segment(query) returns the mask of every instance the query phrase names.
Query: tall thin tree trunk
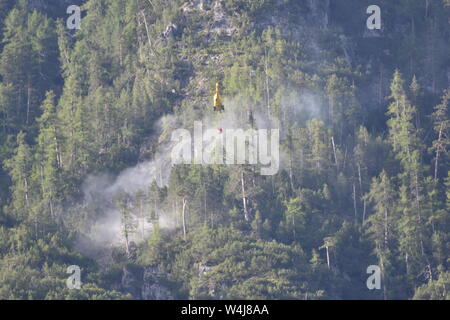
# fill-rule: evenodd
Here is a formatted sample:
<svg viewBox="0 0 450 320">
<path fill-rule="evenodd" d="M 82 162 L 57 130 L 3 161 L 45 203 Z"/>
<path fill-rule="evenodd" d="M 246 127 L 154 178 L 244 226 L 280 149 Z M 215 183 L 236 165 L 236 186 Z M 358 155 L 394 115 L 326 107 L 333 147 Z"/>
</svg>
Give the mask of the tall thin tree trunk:
<svg viewBox="0 0 450 320">
<path fill-rule="evenodd" d="M 336 168 L 337 168 L 337 172 L 339 172 L 337 157 L 336 153 L 336 149 L 335 144 L 334 137 L 331 137 L 332 144 L 334 156 Z"/>
<path fill-rule="evenodd" d="M 384 219 L 384 244 L 386 248 L 388 244 L 388 212 L 386 208 L 385 207 L 384 214 L 385 212 Z"/>
<path fill-rule="evenodd" d="M 179 223 L 178 208 L 176 199 L 175 199 L 172 204 L 172 208 L 175 215 L 176 226 L 179 227 Z"/>
<path fill-rule="evenodd" d="M 357 221 L 357 211 L 356 194 L 356 190 L 355 183 L 353 183 L 353 201 L 354 209 L 355 221 Z"/>
<path fill-rule="evenodd" d="M 54 212 L 53 207 L 53 202 L 50 196 L 49 202 L 50 212 L 52 220 L 55 220 Z"/>
<path fill-rule="evenodd" d="M 292 159 L 292 154 L 290 154 L 289 157 L 289 177 L 291 189 L 294 190 L 293 181 L 293 176 Z"/>
<path fill-rule="evenodd" d="M 365 221 L 366 211 L 366 199 L 364 196 L 363 201 L 363 210 L 362 223 L 364 226 Z"/>
<path fill-rule="evenodd" d="M 26 121 L 27 126 L 29 123 L 30 106 L 31 102 L 31 95 L 30 80 L 30 76 L 28 75 L 27 92 L 27 104 Z"/>
<path fill-rule="evenodd" d="M 187 232 L 186 225 L 186 213 L 185 215 L 187 201 L 185 197 L 183 197 L 182 215 L 183 231 L 183 235 L 185 242 L 186 240 L 186 236 Z"/>
<path fill-rule="evenodd" d="M 207 212 L 207 193 L 205 188 L 204 193 L 204 202 L 203 200 L 204 204 L 203 202 L 204 211 L 204 215 L 205 223 L 208 219 Z"/>
<path fill-rule="evenodd" d="M 268 52 L 266 47 L 265 50 L 265 79 L 266 83 L 267 107 L 268 116 L 270 119 L 270 91 L 269 86 L 268 67 Z"/>
<path fill-rule="evenodd" d="M 148 40 L 149 48 L 150 50 L 152 47 L 152 45 L 150 36 L 147 22 L 146 17 L 144 11 L 141 12 L 142 14 L 145 27 Z"/>
<path fill-rule="evenodd" d="M 386 207 L 384 209 L 384 244 L 386 250 L 388 243 L 388 211 Z M 388 196 L 386 190 L 386 188 L 383 189 L 385 203 Z"/>
<path fill-rule="evenodd" d="M 57 138 L 56 129 L 57 128 L 54 128 L 54 132 L 55 136 L 54 141 L 55 139 L 55 148 L 57 163 L 57 167 L 60 169 L 62 166 L 62 159 L 59 147 L 59 143 Z"/>
<path fill-rule="evenodd" d="M 296 229 L 295 218 L 295 214 L 292 215 L 293 231 L 293 238 L 295 242 L 296 236 Z"/>
<path fill-rule="evenodd" d="M 387 293 L 386 282 L 384 276 L 385 272 L 384 271 L 385 269 L 383 256 L 380 252 L 379 258 L 380 257 L 381 274 L 382 278 L 383 294 L 383 300 L 387 300 Z M 379 247 L 378 249 L 379 251 L 381 251 Z"/>
<path fill-rule="evenodd" d="M 143 204 L 143 200 L 141 197 L 140 202 L 140 214 L 142 226 L 141 225 L 142 239 L 143 241 L 145 237 L 145 218 Z"/>
<path fill-rule="evenodd" d="M 246 203 L 245 186 L 244 176 L 244 172 L 242 170 L 241 175 L 241 181 L 242 195 L 243 205 L 244 213 L 244 217 L 246 220 L 247 221 L 249 220 L 248 215 L 247 207 Z"/>
<path fill-rule="evenodd" d="M 362 187 L 362 183 L 361 168 L 359 161 L 357 164 L 358 172 L 359 184 L 361 192 L 363 192 Z"/>
<path fill-rule="evenodd" d="M 125 238 L 126 251 L 128 258 L 130 254 L 129 248 L 129 244 L 128 233 L 126 230 L 124 234 Z"/>
<path fill-rule="evenodd" d="M 439 131 L 438 144 L 437 142 L 436 153 L 435 166 L 434 179 L 437 180 L 438 176 L 438 164 L 440 153 L 441 144 L 442 136 L 442 131 L 443 123 L 441 123 Z"/>
<path fill-rule="evenodd" d="M 409 263 L 408 258 L 408 254 L 406 251 L 405 255 L 405 259 L 406 273 L 408 276 L 409 272 Z"/>
<path fill-rule="evenodd" d="M 325 247 L 326 249 L 327 265 L 330 270 L 330 260 L 329 251 L 329 247 L 327 246 Z"/>
<path fill-rule="evenodd" d="M 24 179 L 25 189 L 25 198 L 27 205 L 28 209 L 29 207 L 29 197 L 28 182 L 27 178 Z"/>
</svg>

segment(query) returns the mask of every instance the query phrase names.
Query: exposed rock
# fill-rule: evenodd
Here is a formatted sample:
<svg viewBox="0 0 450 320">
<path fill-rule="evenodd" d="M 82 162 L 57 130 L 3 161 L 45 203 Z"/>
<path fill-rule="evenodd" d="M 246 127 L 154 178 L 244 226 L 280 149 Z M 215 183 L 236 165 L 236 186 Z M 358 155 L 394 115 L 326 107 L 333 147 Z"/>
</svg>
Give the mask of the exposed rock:
<svg viewBox="0 0 450 320">
<path fill-rule="evenodd" d="M 198 10 L 205 11 L 206 9 L 206 4 L 208 4 L 212 1 L 210 0 L 191 0 L 183 6 L 182 10 L 184 11 L 182 12 L 190 12 L 194 10 Z"/>
<path fill-rule="evenodd" d="M 128 260 L 135 260 L 137 256 L 137 246 L 135 242 L 134 241 L 130 241 L 129 245 L 128 252 L 127 256 Z"/>
<path fill-rule="evenodd" d="M 174 37 L 177 30 L 178 30 L 177 25 L 171 23 L 165 28 L 167 29 L 163 32 L 162 37 L 166 39 Z"/>
<path fill-rule="evenodd" d="M 213 5 L 213 21 L 214 21 L 211 32 L 218 34 L 223 34 L 227 36 L 232 36 L 236 31 L 237 33 L 237 28 L 232 25 L 230 19 L 230 17 L 226 15 L 223 9 L 222 5 L 220 1 L 215 1 Z"/>
<path fill-rule="evenodd" d="M 205 265 L 207 264 L 200 263 L 199 266 L 199 276 L 201 277 L 206 274 L 206 273 L 212 269 L 212 267 L 210 266 Z"/>
<path fill-rule="evenodd" d="M 208 297 L 220 300 L 224 298 L 224 292 L 227 286 L 223 283 L 214 281 L 209 275 L 209 272 L 215 267 L 204 261 L 198 264 L 199 276 L 197 285 L 195 291 L 194 296 L 201 299 L 204 297 Z"/>
<path fill-rule="evenodd" d="M 217 0 L 194 0 L 187 3 L 182 7 L 182 11 L 187 14 L 196 11 L 201 11 L 209 20 L 203 25 L 203 29 L 205 29 L 205 34 L 211 33 L 216 34 L 220 34 L 230 36 L 237 32 L 237 28 L 231 24 L 230 17 L 224 12 L 221 1 Z"/>
<path fill-rule="evenodd" d="M 165 273 L 161 270 L 160 266 L 150 266 L 145 269 L 144 273 L 142 290 L 141 293 L 142 299 L 147 300 L 170 300 L 174 299 L 174 298 L 171 292 L 164 283 Z"/>
<path fill-rule="evenodd" d="M 132 271 L 129 266 L 124 266 L 122 270 L 123 272 L 121 282 L 121 289 L 125 292 L 130 294 L 136 299 L 141 299 L 140 283 L 139 279 L 139 275 Z"/>
</svg>

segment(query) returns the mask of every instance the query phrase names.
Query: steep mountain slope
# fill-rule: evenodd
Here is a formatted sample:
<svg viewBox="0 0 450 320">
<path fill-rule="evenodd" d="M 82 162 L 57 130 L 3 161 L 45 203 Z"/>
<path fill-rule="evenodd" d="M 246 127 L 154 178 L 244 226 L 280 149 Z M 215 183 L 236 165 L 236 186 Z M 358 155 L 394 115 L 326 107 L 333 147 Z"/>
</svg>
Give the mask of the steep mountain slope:
<svg viewBox="0 0 450 320">
<path fill-rule="evenodd" d="M 82 1 L 82 30 L 70 31 L 64 25 L 66 1 L 0 1 L 0 16 L 5 17 L 0 59 L 0 160 L 3 164 L 0 173 L 0 298 L 77 299 L 113 298 L 158 299 L 373 299 L 448 298 L 450 183 L 448 106 L 450 97 L 450 8 L 449 1 L 380 1 L 383 29 L 371 31 L 366 28 L 368 0 L 262 0 Z M 196 121 L 202 121 L 204 128 L 280 128 L 280 169 L 274 176 L 262 176 L 258 165 L 171 165 L 172 132 L 181 128 L 192 130 Z M 225 113 L 219 116 L 212 111 L 210 91 L 219 80 L 224 88 Z M 66 288 L 67 266 L 81 265 L 83 285 L 80 291 Z M 368 266 L 377 264 L 383 273 L 381 290 L 367 289 Z"/>
</svg>

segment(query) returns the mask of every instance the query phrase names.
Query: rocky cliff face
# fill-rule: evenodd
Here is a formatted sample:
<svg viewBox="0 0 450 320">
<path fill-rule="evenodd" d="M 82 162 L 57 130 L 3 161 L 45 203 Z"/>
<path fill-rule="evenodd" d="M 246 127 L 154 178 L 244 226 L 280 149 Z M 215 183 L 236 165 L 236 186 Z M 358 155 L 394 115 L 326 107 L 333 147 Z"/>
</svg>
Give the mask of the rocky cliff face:
<svg viewBox="0 0 450 320">
<path fill-rule="evenodd" d="M 166 281 L 167 274 L 163 271 L 161 267 L 157 265 L 145 267 L 144 269 L 134 267 L 127 265 L 122 268 L 122 274 L 120 286 L 120 290 L 131 295 L 134 299 L 151 300 L 171 300 L 175 298 L 167 285 L 167 279 Z"/>
<path fill-rule="evenodd" d="M 132 295 L 134 299 L 141 299 L 141 292 L 140 288 L 141 286 L 141 280 L 139 275 L 137 272 L 133 272 L 129 267 L 125 266 L 122 270 L 121 289 L 123 292 L 128 293 Z"/>
<path fill-rule="evenodd" d="M 150 300 L 171 300 L 175 298 L 167 284 L 167 275 L 161 267 L 162 266 L 156 265 L 148 266 L 144 268 L 137 267 L 133 265 L 125 265 L 122 269 L 122 275 L 119 288 L 116 288 L 123 292 L 128 293 L 135 299 Z"/>
<path fill-rule="evenodd" d="M 131 295 L 133 299 L 144 300 L 170 300 L 174 299 L 174 296 L 170 289 L 167 272 L 158 264 L 143 266 L 136 263 L 137 253 L 137 246 L 132 241 L 130 244 L 130 251 L 128 255 L 120 257 L 116 254 L 115 261 L 122 261 L 123 265 L 120 280 L 115 287 L 115 289 Z"/>
<path fill-rule="evenodd" d="M 142 299 L 147 300 L 170 300 L 174 299 L 172 294 L 168 287 L 164 284 L 164 280 L 165 274 L 159 266 L 150 266 L 145 269 L 143 279 L 143 284 L 141 292 Z"/>
</svg>

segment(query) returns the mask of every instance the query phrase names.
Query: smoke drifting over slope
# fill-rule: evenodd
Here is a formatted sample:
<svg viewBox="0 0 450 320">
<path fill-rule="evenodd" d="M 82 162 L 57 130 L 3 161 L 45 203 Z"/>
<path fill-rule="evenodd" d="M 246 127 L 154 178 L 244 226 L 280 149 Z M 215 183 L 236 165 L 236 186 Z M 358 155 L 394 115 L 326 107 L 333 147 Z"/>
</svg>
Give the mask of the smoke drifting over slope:
<svg viewBox="0 0 450 320">
<path fill-rule="evenodd" d="M 137 193 L 141 191 L 147 193 L 154 180 L 161 187 L 167 185 L 172 167 L 171 153 L 177 142 L 171 141 L 172 131 L 182 128 L 193 132 L 194 122 L 182 123 L 183 115 L 177 116 L 169 115 L 160 119 L 156 125 L 158 146 L 152 160 L 142 162 L 133 167 L 124 170 L 116 177 L 106 174 L 89 176 L 83 184 L 84 200 L 84 205 L 94 216 L 87 218 L 94 223 L 80 231 L 83 235 L 77 245 L 78 250 L 86 255 L 98 258 L 99 252 L 117 246 L 124 245 L 124 238 L 122 234 L 121 217 L 119 210 L 115 203 L 115 198 L 118 193 L 126 193 L 131 199 L 135 199 Z M 311 93 L 301 93 L 291 90 L 283 97 L 281 119 L 267 114 L 267 107 L 261 106 L 250 106 L 239 97 L 226 97 L 225 104 L 225 112 L 221 114 L 215 114 L 206 107 L 203 119 L 195 120 L 202 122 L 204 138 L 208 130 L 217 131 L 218 128 L 222 128 L 224 132 L 228 129 L 242 129 L 246 130 L 252 127 L 256 129 L 280 129 L 280 136 L 283 140 L 283 126 L 294 121 L 303 121 L 307 118 L 321 118 L 321 101 L 318 95 Z M 129 239 L 138 243 L 151 235 L 152 225 L 149 221 L 137 219 L 137 232 Z M 159 227 L 164 228 L 173 228 L 177 226 L 177 218 L 175 212 L 164 212 L 159 217 Z M 280 170 L 286 155 L 280 154 Z M 203 146 L 204 150 L 212 147 L 206 142 Z M 150 204 L 144 204 L 144 210 L 150 210 Z"/>
</svg>

